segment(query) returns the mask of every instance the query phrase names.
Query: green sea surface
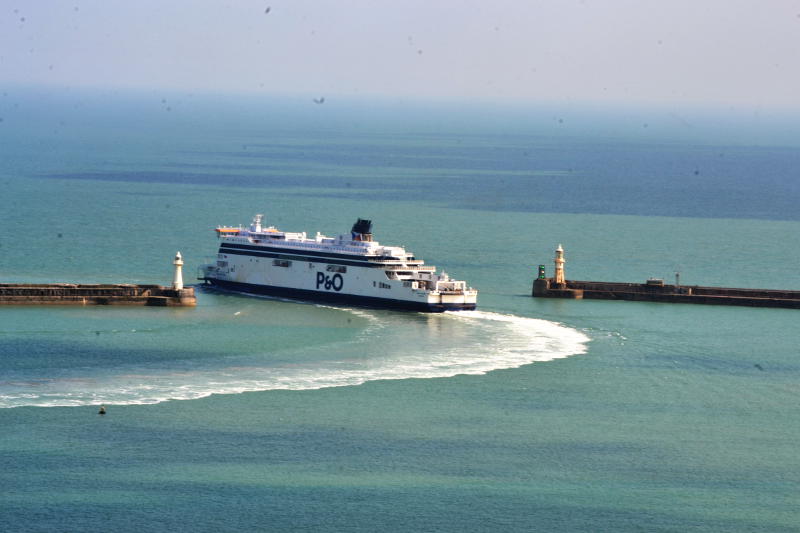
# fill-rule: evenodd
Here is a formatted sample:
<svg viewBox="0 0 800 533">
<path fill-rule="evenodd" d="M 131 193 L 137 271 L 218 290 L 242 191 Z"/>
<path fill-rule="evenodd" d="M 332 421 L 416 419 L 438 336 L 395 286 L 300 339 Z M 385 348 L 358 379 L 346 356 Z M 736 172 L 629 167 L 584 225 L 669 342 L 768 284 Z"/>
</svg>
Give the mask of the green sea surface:
<svg viewBox="0 0 800 533">
<path fill-rule="evenodd" d="M 658 139 L 614 138 L 515 125 L 512 133 L 420 119 L 371 120 L 364 114 L 292 105 L 220 111 L 208 102 L 174 103 L 141 96 L 97 102 L 83 94 L 68 100 L 25 100 L 2 109 L 0 281 L 170 283 L 175 251 L 184 254 L 186 282 L 217 247 L 214 226 L 247 224 L 255 213 L 284 230 L 344 234 L 357 217 L 373 219 L 376 240 L 399 245 L 480 290 L 478 311 L 434 315 L 320 305 L 226 294 L 199 288 L 197 308 L 0 307 L 0 525 L 13 531 L 799 531 L 800 415 L 797 310 L 694 305 L 534 299 L 529 294 L 538 263 L 551 269 L 554 247 L 565 246 L 567 278 L 629 282 L 680 274 L 683 284 L 799 289 L 797 148 Z"/>
</svg>

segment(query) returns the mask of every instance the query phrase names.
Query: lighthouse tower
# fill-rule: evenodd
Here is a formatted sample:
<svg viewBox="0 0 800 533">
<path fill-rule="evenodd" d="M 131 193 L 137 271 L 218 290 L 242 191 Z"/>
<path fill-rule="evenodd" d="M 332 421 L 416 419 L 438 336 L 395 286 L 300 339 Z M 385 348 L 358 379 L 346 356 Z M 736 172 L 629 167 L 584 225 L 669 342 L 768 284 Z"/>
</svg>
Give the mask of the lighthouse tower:
<svg viewBox="0 0 800 533">
<path fill-rule="evenodd" d="M 175 266 L 173 283 L 172 285 L 173 289 L 178 290 L 183 290 L 182 267 L 184 263 L 181 255 L 179 251 L 178 251 L 173 262 L 174 267 Z"/>
<path fill-rule="evenodd" d="M 564 288 L 565 284 L 566 284 L 564 272 L 564 251 L 561 244 L 559 244 L 555 252 L 555 260 L 554 258 L 555 269 L 554 282 L 558 288 Z"/>
</svg>

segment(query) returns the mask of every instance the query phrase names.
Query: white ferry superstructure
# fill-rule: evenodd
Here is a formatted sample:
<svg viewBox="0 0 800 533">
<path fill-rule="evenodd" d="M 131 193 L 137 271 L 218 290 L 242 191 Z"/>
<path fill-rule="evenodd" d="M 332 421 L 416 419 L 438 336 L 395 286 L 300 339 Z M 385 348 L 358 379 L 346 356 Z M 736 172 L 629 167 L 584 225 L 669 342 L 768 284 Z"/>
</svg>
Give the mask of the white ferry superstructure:
<svg viewBox="0 0 800 533">
<path fill-rule="evenodd" d="M 350 234 L 332 238 L 317 232 L 313 238 L 304 233 L 283 232 L 272 226 L 262 227 L 263 215 L 256 215 L 249 227 L 217 227 L 215 231 L 221 241 L 215 262 L 201 266 L 199 278 L 208 284 L 225 290 L 306 300 L 434 312 L 450 310 L 472 310 L 476 308 L 477 292 L 464 281 L 450 279 L 445 272 L 437 273 L 435 266 L 427 266 L 402 247 L 382 245 L 372 240 L 371 221 L 360 219 L 354 224 Z"/>
</svg>

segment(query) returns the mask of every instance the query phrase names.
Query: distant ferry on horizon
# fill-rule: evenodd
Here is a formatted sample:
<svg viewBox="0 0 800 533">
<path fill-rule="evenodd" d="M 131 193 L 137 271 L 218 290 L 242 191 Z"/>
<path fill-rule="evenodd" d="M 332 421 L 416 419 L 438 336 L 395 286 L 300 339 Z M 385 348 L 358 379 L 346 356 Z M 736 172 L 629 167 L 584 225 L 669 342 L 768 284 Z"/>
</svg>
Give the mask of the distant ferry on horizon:
<svg viewBox="0 0 800 533">
<path fill-rule="evenodd" d="M 293 233 L 280 231 L 273 226 L 262 227 L 263 215 L 257 214 L 248 228 L 219 226 L 215 230 L 221 242 L 216 262 L 201 266 L 199 278 L 212 286 L 231 291 L 325 302 L 432 312 L 452 310 L 472 310 L 476 308 L 477 292 L 464 281 L 450 279 L 445 272 L 437 273 L 435 266 L 427 266 L 402 247 L 382 245 L 372 239 L 372 222 L 358 218 L 349 235 L 329 237 L 318 232 L 310 239 L 305 232 Z"/>
</svg>

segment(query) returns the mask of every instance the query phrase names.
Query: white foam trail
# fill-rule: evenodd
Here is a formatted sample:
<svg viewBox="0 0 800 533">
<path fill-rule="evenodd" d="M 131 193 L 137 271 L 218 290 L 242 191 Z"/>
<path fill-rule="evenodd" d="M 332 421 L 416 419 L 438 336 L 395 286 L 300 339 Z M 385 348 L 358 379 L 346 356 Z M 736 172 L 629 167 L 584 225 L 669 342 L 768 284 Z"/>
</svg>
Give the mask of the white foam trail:
<svg viewBox="0 0 800 533">
<path fill-rule="evenodd" d="M 463 311 L 401 319 L 389 329 L 379 315 L 367 310 L 342 309 L 367 319 L 368 324 L 357 340 L 334 346 L 341 356 L 333 360 L 314 360 L 315 350 L 332 350 L 331 345 L 306 349 L 298 355 L 296 363 L 258 366 L 233 365 L 228 367 L 168 372 L 140 367 L 128 373 L 115 375 L 0 383 L 0 407 L 13 407 L 27 405 L 50 406 L 71 406 L 105 404 L 150 404 L 170 400 L 196 399 L 215 394 L 233 394 L 251 391 L 276 390 L 298 390 L 357 385 L 376 380 L 420 378 L 443 378 L 466 374 L 474 375 L 585 353 L 589 337 L 577 330 L 551 321 L 482 311 Z M 410 350 L 407 340 L 412 338 L 414 350 Z"/>
</svg>

